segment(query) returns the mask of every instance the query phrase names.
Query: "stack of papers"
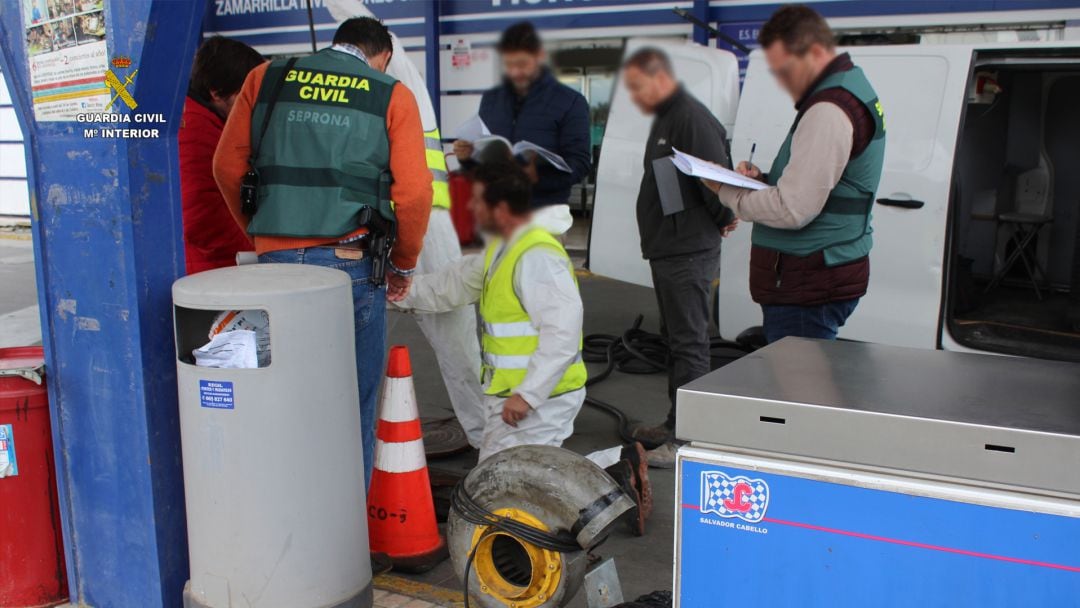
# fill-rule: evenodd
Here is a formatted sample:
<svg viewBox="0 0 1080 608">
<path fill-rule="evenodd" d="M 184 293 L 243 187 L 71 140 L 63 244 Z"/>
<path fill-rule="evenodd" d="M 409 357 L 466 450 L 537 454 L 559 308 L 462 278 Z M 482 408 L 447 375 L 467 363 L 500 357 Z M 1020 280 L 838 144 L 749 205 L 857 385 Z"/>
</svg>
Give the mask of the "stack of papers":
<svg viewBox="0 0 1080 608">
<path fill-rule="evenodd" d="M 491 132 L 481 118 L 477 114 L 470 119 L 458 127 L 454 138 L 467 141 L 475 141 L 483 137 L 491 135 Z"/>
<path fill-rule="evenodd" d="M 512 143 L 506 138 L 492 134 L 481 118 L 477 115 L 459 126 L 456 132 L 456 138 L 472 142 L 474 149 L 472 159 L 478 162 L 490 162 L 500 160 L 509 160 L 514 156 L 521 156 L 527 161 L 531 160 L 532 154 L 537 156 L 559 170 L 568 173 L 572 172 L 564 158 L 548 149 L 525 140 Z"/>
<path fill-rule="evenodd" d="M 716 164 L 682 152 L 673 148 L 674 154 L 672 162 L 678 170 L 685 174 L 737 187 L 755 190 L 760 190 L 769 187 L 766 184 Z"/>
</svg>

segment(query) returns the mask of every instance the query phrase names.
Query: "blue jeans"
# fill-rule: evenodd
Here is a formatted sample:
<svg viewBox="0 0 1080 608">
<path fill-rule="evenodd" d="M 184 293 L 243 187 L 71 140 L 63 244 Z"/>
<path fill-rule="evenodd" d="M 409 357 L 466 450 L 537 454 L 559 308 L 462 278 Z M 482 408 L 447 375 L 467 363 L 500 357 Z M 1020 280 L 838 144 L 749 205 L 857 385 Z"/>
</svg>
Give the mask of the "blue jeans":
<svg viewBox="0 0 1080 608">
<path fill-rule="evenodd" d="M 839 328 L 843 326 L 858 304 L 859 298 L 849 300 L 830 302 L 821 305 L 809 306 L 787 305 L 762 305 L 763 317 L 763 328 L 766 340 L 769 344 L 789 336 L 832 340 L 836 339 Z"/>
<path fill-rule="evenodd" d="M 352 279 L 355 325 L 355 343 L 365 475 L 365 487 L 369 486 L 374 459 L 375 433 L 377 418 L 377 399 L 386 349 L 385 286 L 376 287 L 371 280 L 372 260 L 366 256 L 363 260 L 338 259 L 333 248 L 316 247 L 304 249 L 294 249 L 269 252 L 258 257 L 261 263 L 286 263 L 307 264 L 333 268 L 346 272 Z"/>
</svg>

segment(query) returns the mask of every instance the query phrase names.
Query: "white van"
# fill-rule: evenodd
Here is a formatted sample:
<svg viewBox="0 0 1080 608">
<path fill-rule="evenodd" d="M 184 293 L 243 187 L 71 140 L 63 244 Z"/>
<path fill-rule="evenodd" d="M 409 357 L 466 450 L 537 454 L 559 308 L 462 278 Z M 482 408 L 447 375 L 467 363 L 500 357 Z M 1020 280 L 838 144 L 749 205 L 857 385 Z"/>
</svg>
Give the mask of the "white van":
<svg viewBox="0 0 1080 608">
<path fill-rule="evenodd" d="M 1080 283 L 1080 77 L 1080 44 L 1043 42 L 1031 44 L 851 47 L 845 49 L 866 72 L 884 105 L 887 131 L 885 166 L 873 214 L 874 243 L 869 291 L 839 335 L 846 339 L 934 349 L 985 351 L 1080 361 L 1080 330 L 1068 315 L 1078 312 Z M 661 45 L 672 55 L 678 76 L 728 127 L 734 161 L 746 159 L 756 142 L 754 161 L 766 173 L 795 116 L 791 98 L 776 85 L 759 50 L 751 55 L 732 131 L 729 121 L 734 109 L 729 89 L 737 68 L 730 53 L 705 47 Z M 647 262 L 641 260 L 633 209 L 642 171 L 641 144 L 649 127 L 620 87 L 614 98 L 598 169 L 597 198 L 590 247 L 591 270 L 599 274 L 648 286 Z M 761 323 L 761 309 L 751 301 L 748 286 L 750 226 L 743 226 L 723 244 L 718 302 L 718 328 L 729 339 Z"/>
</svg>

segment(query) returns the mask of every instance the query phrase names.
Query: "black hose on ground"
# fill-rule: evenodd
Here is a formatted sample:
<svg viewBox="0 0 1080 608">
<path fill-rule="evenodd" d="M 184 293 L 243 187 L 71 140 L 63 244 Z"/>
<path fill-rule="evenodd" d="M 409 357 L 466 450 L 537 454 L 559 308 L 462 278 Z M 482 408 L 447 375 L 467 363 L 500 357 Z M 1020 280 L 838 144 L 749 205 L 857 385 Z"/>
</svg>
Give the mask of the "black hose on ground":
<svg viewBox="0 0 1080 608">
<path fill-rule="evenodd" d="M 643 315 L 638 315 L 633 325 L 620 336 L 608 334 L 591 334 L 584 338 L 582 352 L 583 360 L 588 363 L 606 363 L 605 370 L 590 376 L 586 383 L 587 388 L 608 378 L 614 370 L 630 374 L 650 374 L 666 372 L 669 366 L 670 352 L 667 340 L 662 335 L 642 330 Z M 614 417 L 618 425 L 618 433 L 623 441 L 629 443 L 635 441 L 630 421 L 624 412 L 615 405 L 587 395 L 584 402 Z M 713 353 L 714 357 L 735 359 L 754 349 L 750 344 L 724 340 L 719 337 L 713 337 L 710 342 L 711 349 L 724 349 L 740 351 L 736 356 L 730 353 L 719 354 Z"/>
</svg>

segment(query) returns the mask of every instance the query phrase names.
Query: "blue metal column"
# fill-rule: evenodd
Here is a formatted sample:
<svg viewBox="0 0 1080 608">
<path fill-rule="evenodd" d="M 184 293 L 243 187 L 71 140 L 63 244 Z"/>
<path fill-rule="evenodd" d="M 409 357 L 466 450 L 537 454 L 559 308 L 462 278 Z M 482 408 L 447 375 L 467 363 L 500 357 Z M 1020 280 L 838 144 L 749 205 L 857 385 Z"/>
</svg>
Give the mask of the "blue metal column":
<svg viewBox="0 0 1080 608">
<path fill-rule="evenodd" d="M 131 90 L 138 104 L 137 113 L 163 113 L 168 121 L 163 125 L 122 124 L 117 127 L 159 127 L 160 139 L 84 138 L 84 129 L 103 125 L 71 122 L 36 122 L 33 116 L 21 1 L 0 9 L 0 48 L 5 72 L 25 136 L 38 281 L 71 595 L 74 603 L 95 608 L 180 607 L 182 588 L 187 577 L 187 552 L 179 440 L 170 287 L 183 268 L 176 136 L 191 63 L 206 0 L 109 0 L 105 4 L 109 56 L 127 55 L 139 70 Z M 129 112 L 120 103 L 112 111 Z"/>
<path fill-rule="evenodd" d="M 437 124 L 441 127 L 441 100 L 440 59 L 441 50 L 440 41 L 440 19 L 441 13 L 440 0 L 428 0 L 424 5 L 425 70 L 425 80 L 436 117 Z"/>
<path fill-rule="evenodd" d="M 709 23 L 709 0 L 694 0 L 691 10 L 693 16 L 705 23 Z M 704 28 L 695 24 L 693 27 L 693 42 L 706 46 L 709 46 L 709 32 Z"/>
</svg>

